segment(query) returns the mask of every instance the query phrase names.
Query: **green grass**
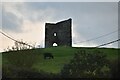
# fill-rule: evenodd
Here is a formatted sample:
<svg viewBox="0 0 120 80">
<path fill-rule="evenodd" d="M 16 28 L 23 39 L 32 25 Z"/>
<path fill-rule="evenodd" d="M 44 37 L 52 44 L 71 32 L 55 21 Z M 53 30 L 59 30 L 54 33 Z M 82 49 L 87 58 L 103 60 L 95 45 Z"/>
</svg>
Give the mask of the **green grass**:
<svg viewBox="0 0 120 80">
<path fill-rule="evenodd" d="M 118 49 L 108 48 L 95 48 L 97 49 L 93 48 L 80 48 L 64 47 L 54 47 L 50 48 L 37 49 L 29 50 L 16 51 L 12 52 L 6 52 L 2 53 L 3 63 L 5 65 L 10 63 L 10 60 L 7 60 L 8 56 L 12 56 L 11 59 L 16 60 L 17 60 L 18 57 L 19 59 L 20 54 L 25 53 L 27 53 L 27 55 L 23 55 L 21 59 L 21 60 L 25 60 L 24 61 L 28 59 L 30 59 L 27 61 L 31 61 L 31 59 L 26 57 L 31 57 L 31 58 L 35 56 L 33 55 L 37 55 L 36 59 L 37 61 L 33 63 L 34 64 L 30 67 L 35 69 L 37 69 L 35 70 L 42 71 L 40 70 L 47 72 L 55 73 L 59 73 L 62 68 L 63 68 L 64 64 L 67 64 L 73 57 L 75 52 L 77 52 L 79 50 L 86 50 L 88 52 L 93 52 L 94 50 L 98 50 L 103 52 L 103 53 L 107 55 L 107 57 L 109 60 L 113 60 L 117 59 L 118 55 Z M 55 59 L 49 59 L 45 60 L 43 57 L 43 53 L 46 53 L 44 52 L 49 52 L 53 54 L 54 58 Z M 19 62 L 18 63 L 19 65 Z"/>
<path fill-rule="evenodd" d="M 42 50 L 43 54 L 45 52 L 49 52 L 53 54 L 54 58 L 54 59 L 49 60 L 45 60 L 43 59 L 43 55 L 39 56 L 39 60 L 40 58 L 39 63 L 33 65 L 35 66 L 32 66 L 40 71 L 41 70 L 49 72 L 56 73 L 60 72 L 60 71 L 64 64 L 68 63 L 70 60 L 70 58 L 71 60 L 73 56 L 75 51 L 77 50 L 75 49 L 73 49 L 69 47 L 70 48 L 60 47 L 57 47 L 53 48 L 47 48 Z"/>
<path fill-rule="evenodd" d="M 0 68 L 2 68 L 2 54 L 0 52 Z"/>
</svg>

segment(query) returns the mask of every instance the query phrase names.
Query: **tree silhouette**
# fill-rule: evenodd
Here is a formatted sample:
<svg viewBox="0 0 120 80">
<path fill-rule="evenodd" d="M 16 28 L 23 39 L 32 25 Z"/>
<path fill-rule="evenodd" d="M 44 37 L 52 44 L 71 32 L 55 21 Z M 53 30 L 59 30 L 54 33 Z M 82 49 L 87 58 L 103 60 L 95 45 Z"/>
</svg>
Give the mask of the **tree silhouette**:
<svg viewBox="0 0 120 80">
<path fill-rule="evenodd" d="M 101 53 L 88 53 L 83 50 L 84 51 L 79 51 L 76 53 L 75 53 L 74 57 L 70 62 L 69 64 L 64 65 L 63 69 L 61 71 L 61 75 L 62 77 L 77 78 L 103 78 L 101 77 L 106 78 L 110 77 L 109 72 L 110 74 L 109 64 L 108 60 L 107 60 L 105 55 Z"/>
</svg>

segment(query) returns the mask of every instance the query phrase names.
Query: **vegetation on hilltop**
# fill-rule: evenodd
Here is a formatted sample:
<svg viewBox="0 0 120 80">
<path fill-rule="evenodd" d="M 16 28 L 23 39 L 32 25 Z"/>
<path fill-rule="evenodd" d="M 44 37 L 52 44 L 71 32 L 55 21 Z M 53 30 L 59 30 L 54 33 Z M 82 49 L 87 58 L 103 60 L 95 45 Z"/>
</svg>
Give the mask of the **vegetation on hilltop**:
<svg viewBox="0 0 120 80">
<path fill-rule="evenodd" d="M 118 49 L 108 48 L 78 48 L 72 47 L 74 48 L 70 47 L 54 47 L 50 48 L 44 48 L 38 49 L 26 50 L 16 51 L 4 52 L 2 53 L 3 67 L 3 72 L 4 76 L 10 77 L 12 76 L 12 77 L 16 77 L 21 76 L 22 77 L 19 73 L 22 71 L 23 74 L 25 71 L 25 74 L 31 73 L 26 77 L 30 77 L 30 75 L 35 74 L 36 74 L 36 77 L 41 77 L 38 75 L 49 75 L 50 78 L 51 76 L 54 77 L 60 77 L 61 70 L 65 69 L 64 68 L 64 64 L 65 65 L 71 62 L 71 61 L 74 57 L 76 52 L 83 50 L 88 53 L 85 54 L 89 54 L 98 55 L 100 54 L 95 52 L 98 51 L 103 52 L 101 53 L 107 56 L 102 59 L 104 60 L 108 60 L 108 63 L 109 61 L 111 65 L 115 64 L 115 60 L 118 60 Z M 52 53 L 54 57 L 54 59 L 44 59 L 43 54 L 47 52 Z M 110 70 L 111 68 L 112 69 L 117 66 L 111 66 Z M 113 72 L 110 74 L 114 73 L 114 69 L 113 71 L 111 70 Z M 14 76 L 11 75 L 16 74 L 15 76 Z M 48 77 L 49 76 L 44 76 L 44 77 Z M 16 68 L 17 70 L 13 70 Z M 102 60 L 101 58 L 100 62 Z M 18 67 L 19 69 L 17 69 Z M 24 75 L 23 77 L 25 77 Z M 45 74 L 42 74 L 43 73 Z"/>
</svg>

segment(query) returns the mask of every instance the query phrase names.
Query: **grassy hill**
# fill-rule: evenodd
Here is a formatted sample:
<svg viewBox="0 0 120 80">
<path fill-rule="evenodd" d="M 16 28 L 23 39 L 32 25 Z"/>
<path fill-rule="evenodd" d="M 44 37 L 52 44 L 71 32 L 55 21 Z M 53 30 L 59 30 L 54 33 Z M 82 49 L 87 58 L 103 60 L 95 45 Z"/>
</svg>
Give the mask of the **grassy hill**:
<svg viewBox="0 0 120 80">
<path fill-rule="evenodd" d="M 40 70 L 47 72 L 55 73 L 59 73 L 62 68 L 63 68 L 64 64 L 66 64 L 73 58 L 74 54 L 75 53 L 80 50 L 84 50 L 88 52 L 92 53 L 96 50 L 102 51 L 103 53 L 107 55 L 107 58 L 111 61 L 112 61 L 118 58 L 118 51 L 120 51 L 120 49 L 108 48 L 84 48 L 80 47 L 82 48 L 78 47 L 80 48 L 72 47 L 53 47 L 49 48 L 44 48 L 36 49 L 26 50 L 16 51 L 4 52 L 2 53 L 3 65 L 7 65 L 10 64 L 14 65 L 18 64 L 19 68 L 21 64 L 22 65 L 26 63 L 31 64 L 32 62 L 32 66 L 27 65 L 29 66 L 26 67 L 30 67 L 39 71 L 42 71 Z M 44 59 L 43 54 L 43 53 L 47 52 L 48 52 L 53 54 L 54 58 L 55 59 Z M 32 61 L 34 59 L 36 60 L 33 64 Z"/>
<path fill-rule="evenodd" d="M 2 68 L 2 54 L 0 52 L 0 68 Z"/>
</svg>

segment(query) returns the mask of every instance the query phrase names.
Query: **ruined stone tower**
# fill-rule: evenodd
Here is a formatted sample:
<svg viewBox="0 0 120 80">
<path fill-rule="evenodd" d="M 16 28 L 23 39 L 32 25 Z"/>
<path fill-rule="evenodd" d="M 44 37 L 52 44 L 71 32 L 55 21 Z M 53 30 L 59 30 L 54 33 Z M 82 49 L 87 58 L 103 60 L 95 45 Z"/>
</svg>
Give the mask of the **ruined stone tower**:
<svg viewBox="0 0 120 80">
<path fill-rule="evenodd" d="M 72 30 L 71 29 L 72 25 L 71 27 L 72 23 L 72 19 L 70 17 L 70 19 L 56 23 L 46 23 L 45 26 L 45 47 L 51 47 L 54 45 L 52 44 L 57 44 L 57 46 L 72 46 L 72 31 L 71 33 Z"/>
</svg>

